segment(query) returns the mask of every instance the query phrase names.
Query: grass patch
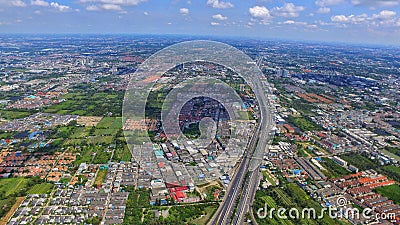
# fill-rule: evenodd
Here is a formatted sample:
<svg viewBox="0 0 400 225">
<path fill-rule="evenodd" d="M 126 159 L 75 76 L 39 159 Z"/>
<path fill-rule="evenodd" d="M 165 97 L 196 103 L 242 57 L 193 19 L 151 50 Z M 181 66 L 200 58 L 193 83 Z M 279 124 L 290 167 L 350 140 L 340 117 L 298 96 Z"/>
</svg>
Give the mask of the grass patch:
<svg viewBox="0 0 400 225">
<path fill-rule="evenodd" d="M 392 185 L 381 187 L 375 188 L 374 190 L 383 196 L 384 196 L 392 200 L 397 204 L 400 204 L 400 187 L 398 184 L 394 184 Z"/>
<path fill-rule="evenodd" d="M 28 116 L 32 113 L 21 111 L 4 110 L 0 110 L 0 118 L 4 118 L 10 120 L 21 118 L 23 118 Z"/>
<path fill-rule="evenodd" d="M 122 91 L 112 93 L 100 92 L 102 93 L 97 93 L 93 91 L 87 92 L 78 92 L 68 93 L 62 97 L 67 101 L 64 101 L 59 104 L 53 105 L 43 110 L 47 112 L 62 114 L 73 114 L 89 116 L 102 116 L 110 112 L 114 115 L 121 115 L 124 92 Z"/>
<path fill-rule="evenodd" d="M 312 121 L 307 117 L 297 117 L 289 116 L 288 119 L 289 122 L 293 124 L 297 127 L 303 131 L 309 131 L 322 130 L 322 128 L 318 125 Z"/>
<path fill-rule="evenodd" d="M 99 170 L 97 174 L 94 182 L 94 186 L 96 187 L 100 187 L 104 181 L 107 175 L 108 170 L 104 169 L 105 170 Z"/>
<path fill-rule="evenodd" d="M 43 183 L 39 184 L 36 184 L 26 193 L 31 194 L 49 194 L 51 191 L 54 185 L 50 183 Z"/>
<path fill-rule="evenodd" d="M 97 124 L 96 128 L 101 129 L 121 129 L 122 127 L 122 118 L 120 117 L 105 117 Z"/>
<path fill-rule="evenodd" d="M 216 211 L 218 207 L 218 205 L 208 205 L 210 206 L 206 206 L 203 211 L 205 213 L 198 218 L 193 220 L 194 225 L 195 224 L 202 225 L 206 225 L 208 222 L 212 217 Z"/>
<path fill-rule="evenodd" d="M 272 178 L 270 174 L 267 173 L 267 171 L 262 171 L 262 173 L 265 179 L 269 181 L 272 185 L 272 186 L 276 186 L 277 185 L 273 178 Z"/>
<path fill-rule="evenodd" d="M 383 173 L 384 173 L 390 177 L 396 180 L 397 181 L 399 181 L 400 179 L 400 168 L 397 167 L 393 165 L 390 165 L 382 167 Z"/>
<path fill-rule="evenodd" d="M 348 153 L 350 154 L 341 155 L 340 157 L 344 160 L 348 162 L 350 164 L 355 166 L 361 170 L 374 169 L 376 169 L 379 165 L 371 160 L 357 153 Z"/>
<path fill-rule="evenodd" d="M 335 178 L 342 177 L 342 176 L 350 174 L 351 172 L 347 170 L 329 158 L 322 158 L 322 160 L 324 161 L 320 162 L 327 170 L 322 170 L 323 173 L 329 178 Z"/>
<path fill-rule="evenodd" d="M 27 178 L 21 177 L 17 177 L 19 178 L 14 178 L 0 179 L 0 192 L 5 192 L 5 196 L 9 196 L 10 195 L 15 194 L 23 190 L 27 187 L 29 179 Z"/>
</svg>

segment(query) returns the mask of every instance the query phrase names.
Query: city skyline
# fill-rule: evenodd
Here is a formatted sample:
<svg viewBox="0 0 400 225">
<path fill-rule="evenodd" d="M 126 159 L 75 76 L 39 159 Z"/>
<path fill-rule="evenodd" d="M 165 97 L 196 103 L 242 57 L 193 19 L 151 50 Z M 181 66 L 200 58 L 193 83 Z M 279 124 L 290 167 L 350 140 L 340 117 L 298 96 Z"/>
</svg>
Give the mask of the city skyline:
<svg viewBox="0 0 400 225">
<path fill-rule="evenodd" d="M 181 1 L 177 0 L 157 2 L 153 0 L 78 0 L 74 1 L 58 0 L 51 1 L 39 0 L 0 0 L 0 33 L 38 33 L 127 34 L 154 34 L 207 35 L 272 39 L 298 40 L 330 42 L 342 42 L 366 44 L 400 45 L 400 5 L 398 0 L 382 0 L 378 1 L 364 0 L 320 0 L 307 2 L 297 1 L 225 1 L 215 0 L 193 1 Z"/>
</svg>

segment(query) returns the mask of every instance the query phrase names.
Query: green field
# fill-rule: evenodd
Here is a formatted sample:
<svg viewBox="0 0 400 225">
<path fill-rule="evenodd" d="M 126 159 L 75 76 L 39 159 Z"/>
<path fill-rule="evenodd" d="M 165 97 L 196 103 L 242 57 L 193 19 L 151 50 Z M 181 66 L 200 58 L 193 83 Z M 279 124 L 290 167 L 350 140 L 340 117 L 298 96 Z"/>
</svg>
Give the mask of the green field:
<svg viewBox="0 0 400 225">
<path fill-rule="evenodd" d="M 9 211 L 16 201 L 16 197 L 21 197 L 27 195 L 31 191 L 42 189 L 38 186 L 42 181 L 37 177 L 27 178 L 21 177 L 16 178 L 6 178 L 0 179 L 0 217 L 3 217 Z"/>
<path fill-rule="evenodd" d="M 381 187 L 375 188 L 374 190 L 383 196 L 385 196 L 390 199 L 394 201 L 396 204 L 400 204 L 400 187 L 398 184 L 394 184 L 392 185 Z"/>
<path fill-rule="evenodd" d="M 98 151 L 99 147 L 95 146 L 88 146 L 78 149 L 76 156 L 77 155 L 76 159 L 74 163 L 76 165 L 78 165 L 82 163 L 89 163 L 92 161 L 93 157 L 93 153 Z"/>
<path fill-rule="evenodd" d="M 32 187 L 27 193 L 30 194 L 49 194 L 51 191 L 54 185 L 50 183 L 40 183 L 42 184 L 37 184 Z"/>
<path fill-rule="evenodd" d="M 77 157 L 74 163 L 76 165 L 78 165 L 82 163 L 86 163 L 103 164 L 107 163 L 110 159 L 111 155 L 111 153 L 105 151 L 105 147 L 101 146 L 100 146 L 89 145 L 84 147 L 77 150 Z"/>
<path fill-rule="evenodd" d="M 111 160 L 118 162 L 122 161 L 127 162 L 129 162 L 131 160 L 132 156 L 130 151 L 127 145 L 122 145 L 124 146 L 118 146 L 115 151 L 114 154 L 113 159 Z"/>
<path fill-rule="evenodd" d="M 32 113 L 22 111 L 6 110 L 0 110 L 0 118 L 4 118 L 9 120 L 21 118 L 29 116 Z"/>
<path fill-rule="evenodd" d="M 194 223 L 197 225 L 206 225 L 207 223 L 212 217 L 216 211 L 218 207 L 218 205 L 208 205 L 210 206 L 206 206 L 203 211 L 205 215 L 193 220 L 193 224 Z"/>
<path fill-rule="evenodd" d="M 121 129 L 122 127 L 122 118 L 120 117 L 105 117 L 97 124 L 96 128 L 101 129 Z"/>
<path fill-rule="evenodd" d="M 111 152 L 106 152 L 104 148 L 100 148 L 97 152 L 94 158 L 92 163 L 97 164 L 104 164 L 108 162 L 110 160 L 111 156 Z"/>
<path fill-rule="evenodd" d="M 316 124 L 308 118 L 306 117 L 297 117 L 289 116 L 288 119 L 289 122 L 293 124 L 297 127 L 303 131 L 309 131 L 322 130 L 322 128 L 320 126 Z"/>
<path fill-rule="evenodd" d="M 149 202 L 149 194 L 150 196 L 149 190 L 139 189 L 134 190 L 134 187 L 130 186 L 125 189 L 130 192 L 127 200 L 126 205 L 125 215 L 123 223 L 125 225 L 129 225 L 133 224 L 138 225 L 143 225 L 146 223 L 142 223 L 142 220 L 143 208 L 149 207 L 150 203 Z"/>
<path fill-rule="evenodd" d="M 94 182 L 94 186 L 97 187 L 101 186 L 105 179 L 107 175 L 108 170 L 99 170 L 97 174 Z"/>
<path fill-rule="evenodd" d="M 99 92 L 90 91 L 88 92 L 78 92 L 68 93 L 62 97 L 67 100 L 57 104 L 49 107 L 43 110 L 49 113 L 68 114 L 72 114 L 90 116 L 102 116 L 110 112 L 116 116 L 120 116 L 122 109 L 122 102 L 124 93 L 122 91 L 113 93 Z"/>
<path fill-rule="evenodd" d="M 115 138 L 118 138 L 122 136 L 122 124 L 121 117 L 104 117 L 99 123 L 96 127 L 88 127 L 76 126 L 75 124 L 71 124 L 67 126 L 63 126 L 56 128 L 56 134 L 53 135 L 53 139 L 58 141 L 52 144 L 53 148 L 60 147 L 75 146 L 96 145 L 109 145 L 115 143 Z"/>
<path fill-rule="evenodd" d="M 347 170 L 338 164 L 333 161 L 332 159 L 328 158 L 322 158 L 322 159 L 321 165 L 328 170 L 322 170 L 323 173 L 329 178 L 337 178 L 346 175 L 350 174 L 351 172 Z"/>
<path fill-rule="evenodd" d="M 382 169 L 383 173 L 387 175 L 391 178 L 395 179 L 396 181 L 400 181 L 400 168 L 393 165 L 389 165 L 387 166 L 383 166 Z"/>
<path fill-rule="evenodd" d="M 357 167 L 361 170 L 373 169 L 395 180 L 400 180 L 400 168 L 397 167 L 393 165 L 382 166 L 376 161 L 374 161 L 362 155 L 355 153 L 348 153 L 350 154 L 341 155 L 341 158 L 348 162 L 348 163 L 353 165 Z"/>
<path fill-rule="evenodd" d="M 275 181 L 271 176 L 271 175 L 268 174 L 267 171 L 263 171 L 262 173 L 265 179 L 269 181 L 272 185 L 272 186 L 276 186 L 276 182 Z"/>
<path fill-rule="evenodd" d="M 27 189 L 29 179 L 21 177 L 17 178 L 14 178 L 0 179 L 0 192 L 3 192 L 4 190 L 5 196 L 7 196 L 19 193 L 20 192 L 23 190 Z"/>
<path fill-rule="evenodd" d="M 374 169 L 376 169 L 379 165 L 380 164 L 376 163 L 369 159 L 357 153 L 348 153 L 350 154 L 341 155 L 340 157 L 344 160 L 348 162 L 350 164 L 355 166 L 361 170 Z"/>
</svg>

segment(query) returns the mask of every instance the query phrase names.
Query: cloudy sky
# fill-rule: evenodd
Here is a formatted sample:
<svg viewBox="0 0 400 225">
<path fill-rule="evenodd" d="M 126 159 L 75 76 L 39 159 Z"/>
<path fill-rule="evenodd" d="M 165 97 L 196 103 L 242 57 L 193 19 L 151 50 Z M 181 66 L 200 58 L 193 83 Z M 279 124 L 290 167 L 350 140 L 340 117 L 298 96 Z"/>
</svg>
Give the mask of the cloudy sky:
<svg viewBox="0 0 400 225">
<path fill-rule="evenodd" d="M 0 33 L 97 33 L 172 34 L 219 35 L 255 37 L 269 39 L 284 39 L 368 43 L 391 44 L 400 45 L 400 0 L 290 0 L 286 1 L 276 0 L 69 0 L 0 0 Z"/>
</svg>

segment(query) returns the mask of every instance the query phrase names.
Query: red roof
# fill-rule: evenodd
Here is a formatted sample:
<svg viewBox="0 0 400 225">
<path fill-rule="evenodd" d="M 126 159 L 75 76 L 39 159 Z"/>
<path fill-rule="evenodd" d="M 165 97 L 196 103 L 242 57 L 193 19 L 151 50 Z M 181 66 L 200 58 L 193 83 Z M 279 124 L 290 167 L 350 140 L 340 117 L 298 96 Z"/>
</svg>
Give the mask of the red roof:
<svg viewBox="0 0 400 225">
<path fill-rule="evenodd" d="M 177 198 L 186 198 L 186 194 L 185 193 L 181 191 L 177 191 L 175 194 Z"/>
</svg>

